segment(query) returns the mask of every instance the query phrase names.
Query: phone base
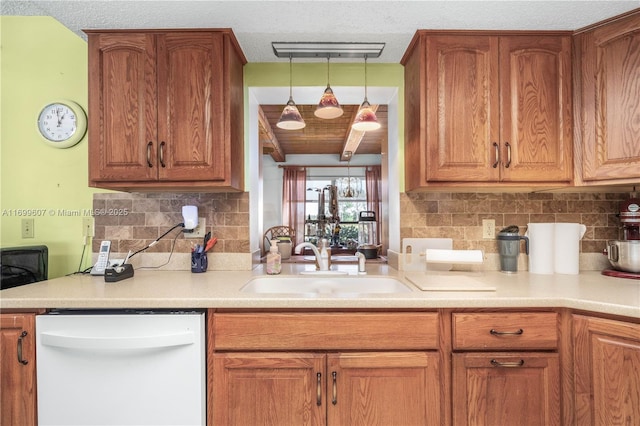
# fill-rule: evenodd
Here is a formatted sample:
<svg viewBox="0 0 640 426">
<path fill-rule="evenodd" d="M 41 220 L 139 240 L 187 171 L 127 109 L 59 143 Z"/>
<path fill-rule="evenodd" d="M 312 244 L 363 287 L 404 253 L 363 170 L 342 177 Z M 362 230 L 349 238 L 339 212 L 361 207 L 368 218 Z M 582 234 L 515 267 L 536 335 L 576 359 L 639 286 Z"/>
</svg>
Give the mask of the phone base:
<svg viewBox="0 0 640 426">
<path fill-rule="evenodd" d="M 132 264 L 124 264 L 113 267 L 105 269 L 104 278 L 105 282 L 117 282 L 134 276 L 134 270 Z"/>
</svg>

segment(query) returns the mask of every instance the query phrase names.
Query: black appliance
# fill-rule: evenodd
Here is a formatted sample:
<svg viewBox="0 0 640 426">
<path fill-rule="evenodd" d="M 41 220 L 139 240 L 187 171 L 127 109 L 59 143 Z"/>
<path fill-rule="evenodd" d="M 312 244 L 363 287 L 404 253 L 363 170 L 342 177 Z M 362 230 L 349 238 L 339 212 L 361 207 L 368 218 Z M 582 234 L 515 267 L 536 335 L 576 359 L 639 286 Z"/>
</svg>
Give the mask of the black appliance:
<svg viewBox="0 0 640 426">
<path fill-rule="evenodd" d="M 0 289 L 6 289 L 49 279 L 48 278 L 48 248 L 44 245 L 38 245 L 36 246 L 26 246 L 20 247 L 0 248 L 0 263 L 1 267 L 0 282 Z"/>
</svg>

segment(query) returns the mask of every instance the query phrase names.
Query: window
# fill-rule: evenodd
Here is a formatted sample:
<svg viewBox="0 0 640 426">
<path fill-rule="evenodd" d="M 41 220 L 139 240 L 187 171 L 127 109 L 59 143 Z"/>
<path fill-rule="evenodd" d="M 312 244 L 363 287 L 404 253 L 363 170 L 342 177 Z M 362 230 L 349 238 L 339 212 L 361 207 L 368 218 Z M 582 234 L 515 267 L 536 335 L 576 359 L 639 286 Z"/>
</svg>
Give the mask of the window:
<svg viewBox="0 0 640 426">
<path fill-rule="evenodd" d="M 307 176 L 307 188 L 305 212 L 306 223 L 305 228 L 305 241 L 316 242 L 318 238 L 328 238 L 333 236 L 337 222 L 330 213 L 330 198 L 331 186 L 335 186 L 338 194 L 337 199 L 338 214 L 340 229 L 337 241 L 339 245 L 348 245 L 349 240 L 357 241 L 357 227 L 359 212 L 367 210 L 366 186 L 363 179 L 359 177 L 351 177 L 352 197 L 345 197 L 343 190 L 346 176 L 322 177 Z M 324 194 L 324 211 L 319 211 L 320 194 Z M 336 240 L 331 241 L 336 245 Z"/>
</svg>

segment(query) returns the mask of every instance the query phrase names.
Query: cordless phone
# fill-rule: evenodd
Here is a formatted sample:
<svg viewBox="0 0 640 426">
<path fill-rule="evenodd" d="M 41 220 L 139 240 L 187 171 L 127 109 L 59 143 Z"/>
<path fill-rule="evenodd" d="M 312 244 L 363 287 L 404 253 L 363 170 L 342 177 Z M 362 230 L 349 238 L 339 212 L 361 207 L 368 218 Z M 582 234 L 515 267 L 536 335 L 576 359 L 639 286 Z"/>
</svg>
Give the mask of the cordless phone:
<svg viewBox="0 0 640 426">
<path fill-rule="evenodd" d="M 91 275 L 105 275 L 105 270 L 109 265 L 109 255 L 111 242 L 107 240 L 102 241 L 99 252 L 97 261 L 93 267 L 90 272 Z"/>
</svg>

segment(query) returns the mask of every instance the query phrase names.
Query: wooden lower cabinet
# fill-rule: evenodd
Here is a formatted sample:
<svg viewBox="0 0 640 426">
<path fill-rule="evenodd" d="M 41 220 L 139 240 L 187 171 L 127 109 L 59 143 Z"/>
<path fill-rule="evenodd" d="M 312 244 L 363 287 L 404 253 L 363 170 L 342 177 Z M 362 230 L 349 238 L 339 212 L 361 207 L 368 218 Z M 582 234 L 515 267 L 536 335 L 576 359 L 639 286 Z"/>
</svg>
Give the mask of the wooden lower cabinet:
<svg viewBox="0 0 640 426">
<path fill-rule="evenodd" d="M 272 425 L 392 425 L 405 426 L 440 425 L 439 356 L 434 352 L 301 353 L 274 353 L 217 353 L 213 355 L 213 421 L 215 425 L 247 425 L 251 424 Z"/>
<path fill-rule="evenodd" d="M 498 425 L 561 425 L 559 357 L 557 353 L 484 353 L 463 353 L 453 354 L 453 425 L 464 425 L 489 426 Z"/>
<path fill-rule="evenodd" d="M 576 425 L 640 425 L 640 324 L 578 315 L 574 315 L 574 369 Z"/>
<path fill-rule="evenodd" d="M 15 425 L 28 426 L 37 424 L 36 405 L 36 374 L 35 351 L 35 313 L 16 314 L 2 313 L 0 317 L 0 390 L 0 425 Z"/>
</svg>

